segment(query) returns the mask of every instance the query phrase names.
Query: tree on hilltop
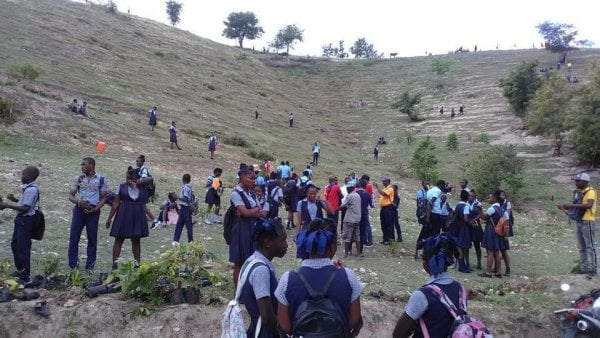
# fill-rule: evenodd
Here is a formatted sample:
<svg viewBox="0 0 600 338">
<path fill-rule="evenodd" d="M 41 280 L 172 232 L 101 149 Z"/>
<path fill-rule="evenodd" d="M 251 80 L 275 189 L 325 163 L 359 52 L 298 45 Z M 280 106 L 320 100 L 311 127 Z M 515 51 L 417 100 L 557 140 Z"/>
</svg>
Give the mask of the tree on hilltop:
<svg viewBox="0 0 600 338">
<path fill-rule="evenodd" d="M 569 50 L 577 49 L 578 46 L 589 46 L 593 44 L 588 40 L 577 40 L 578 31 L 576 30 L 574 25 L 568 24 L 546 21 L 536 26 L 538 31 L 545 41 L 545 48 L 553 52 L 565 52 Z"/>
<path fill-rule="evenodd" d="M 360 38 L 355 41 L 354 45 L 350 47 L 350 51 L 354 56 L 356 58 L 377 58 L 382 56 L 378 54 L 378 51 L 374 49 L 374 45 L 369 43 L 365 38 Z"/>
<path fill-rule="evenodd" d="M 334 57 L 342 59 L 347 57 L 349 53 L 345 53 L 344 40 L 340 40 L 337 47 L 333 47 L 333 46 L 332 42 L 327 45 L 322 46 L 322 56 L 327 57 L 327 58 Z"/>
<path fill-rule="evenodd" d="M 260 37 L 264 32 L 263 28 L 258 25 L 258 20 L 253 12 L 231 12 L 224 23 L 226 27 L 223 31 L 222 35 L 230 39 L 237 39 L 240 48 L 243 48 L 243 43 L 244 39 L 253 40 Z"/>
<path fill-rule="evenodd" d="M 271 44 L 271 46 L 277 49 L 286 48 L 286 52 L 289 57 L 289 51 L 291 47 L 293 50 L 293 45 L 296 41 L 301 42 L 303 41 L 303 32 L 305 32 L 296 26 L 297 25 L 291 24 L 293 25 L 288 25 L 281 29 L 277 34 L 275 38 Z"/>
<path fill-rule="evenodd" d="M 166 11 L 168 15 L 169 19 L 170 22 L 173 27 L 177 25 L 180 21 L 180 16 L 182 9 L 182 3 L 177 2 L 173 0 L 170 0 L 165 2 L 166 6 Z"/>
</svg>

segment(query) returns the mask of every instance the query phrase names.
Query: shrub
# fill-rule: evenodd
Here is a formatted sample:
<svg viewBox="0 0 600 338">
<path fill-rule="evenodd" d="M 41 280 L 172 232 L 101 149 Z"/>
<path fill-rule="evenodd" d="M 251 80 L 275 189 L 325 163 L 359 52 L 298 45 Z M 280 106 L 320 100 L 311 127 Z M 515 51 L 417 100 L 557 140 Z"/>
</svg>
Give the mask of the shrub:
<svg viewBox="0 0 600 338">
<path fill-rule="evenodd" d="M 226 137 L 223 139 L 223 143 L 228 145 L 242 147 L 247 148 L 250 146 L 248 142 L 243 138 L 238 136 L 228 136 L 230 137 Z"/>
<path fill-rule="evenodd" d="M 270 154 L 266 152 L 261 150 L 257 151 L 257 150 L 252 149 L 247 152 L 247 154 L 251 157 L 259 160 L 263 160 L 274 161 L 275 159 L 275 157 Z"/>
<path fill-rule="evenodd" d="M 499 85 L 503 90 L 503 95 L 508 99 L 511 109 L 517 116 L 524 117 L 526 114 L 529 107 L 529 102 L 533 97 L 538 88 L 542 85 L 542 81 L 537 71 L 538 61 L 534 60 L 535 61 L 524 62 L 519 65 L 516 69 L 511 72 L 507 78 L 501 79 Z"/>
<path fill-rule="evenodd" d="M 447 139 L 447 143 L 446 145 L 448 150 L 458 150 L 458 141 L 457 134 L 454 132 L 452 132 L 448 134 Z"/>
<path fill-rule="evenodd" d="M 494 190 L 503 188 L 511 194 L 516 195 L 517 191 L 523 187 L 522 177 L 519 175 L 523 172 L 524 164 L 523 159 L 517 157 L 517 152 L 514 145 L 495 145 L 488 150 L 481 154 L 476 158 L 465 164 L 463 168 L 475 187 L 480 193 L 483 196 L 494 191 Z"/>
<path fill-rule="evenodd" d="M 408 115 L 410 120 L 414 122 L 421 120 L 415 108 L 421 101 L 421 94 L 417 94 L 411 95 L 408 91 L 404 91 L 402 94 L 397 97 L 391 105 L 391 107 L 397 109 L 401 112 Z"/>
<path fill-rule="evenodd" d="M 424 140 L 419 143 L 415 151 L 411 160 L 410 165 L 414 175 L 420 180 L 427 179 L 433 182 L 437 181 L 437 180 L 440 175 L 438 168 L 438 161 L 434 153 L 436 148 L 430 137 L 428 135 Z"/>
<path fill-rule="evenodd" d="M 15 112 L 15 105 L 14 101 L 11 100 L 3 97 L 0 97 L 0 120 L 8 122 L 12 122 L 14 120 Z"/>
<path fill-rule="evenodd" d="M 490 138 L 488 134 L 486 133 L 481 133 L 478 138 L 478 142 L 486 144 L 489 144 L 490 142 Z"/>
<path fill-rule="evenodd" d="M 452 65 L 452 61 L 448 59 L 442 58 L 436 58 L 432 60 L 432 70 L 438 75 L 442 75 L 448 73 L 451 69 Z"/>
<path fill-rule="evenodd" d="M 25 80 L 35 81 L 43 72 L 42 68 L 36 65 L 26 63 L 24 64 L 16 65 L 10 68 L 8 72 L 9 76 L 18 80 Z"/>
<path fill-rule="evenodd" d="M 596 62 L 591 64 L 590 81 L 581 89 L 581 94 L 578 98 L 576 114 L 574 114 L 575 128 L 571 136 L 571 141 L 578 160 L 582 163 L 590 165 L 600 165 L 600 130 L 600 62 Z"/>
</svg>

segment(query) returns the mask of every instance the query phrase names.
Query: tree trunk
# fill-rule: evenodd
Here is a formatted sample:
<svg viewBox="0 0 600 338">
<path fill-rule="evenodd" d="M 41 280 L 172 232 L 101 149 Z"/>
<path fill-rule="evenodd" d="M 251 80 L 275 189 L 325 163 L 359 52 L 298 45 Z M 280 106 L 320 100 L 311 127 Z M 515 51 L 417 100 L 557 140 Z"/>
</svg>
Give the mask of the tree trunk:
<svg viewBox="0 0 600 338">
<path fill-rule="evenodd" d="M 289 44 L 285 46 L 287 47 L 286 51 L 286 55 L 287 61 L 289 64 L 289 52 L 290 46 Z"/>
<path fill-rule="evenodd" d="M 238 37 L 239 45 L 240 49 L 243 49 L 243 39 L 245 38 L 241 37 L 239 39 Z"/>
</svg>

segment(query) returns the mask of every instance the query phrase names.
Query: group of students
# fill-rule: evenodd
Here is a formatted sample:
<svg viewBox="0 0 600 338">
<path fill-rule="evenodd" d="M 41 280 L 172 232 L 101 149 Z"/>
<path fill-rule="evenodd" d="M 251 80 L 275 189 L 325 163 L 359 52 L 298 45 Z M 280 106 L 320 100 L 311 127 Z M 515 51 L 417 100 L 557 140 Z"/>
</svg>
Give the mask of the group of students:
<svg viewBox="0 0 600 338">
<path fill-rule="evenodd" d="M 453 108 L 452 106 L 450 114 L 451 119 L 452 119 L 457 116 L 454 106 Z M 464 105 L 460 105 L 458 115 L 464 115 Z M 444 113 L 444 108 L 445 107 L 441 106 L 439 111 L 440 115 L 443 115 Z"/>
<path fill-rule="evenodd" d="M 68 105 L 68 109 L 73 113 L 73 116 L 82 116 L 87 117 L 87 108 L 88 104 L 87 101 L 83 101 L 82 105 L 79 104 L 77 99 L 73 99 L 73 101 Z"/>
<path fill-rule="evenodd" d="M 469 252 L 471 247 L 474 247 L 477 261 L 476 268 L 482 270 L 481 246 L 487 250 L 486 270 L 478 275 L 490 278 L 494 276 L 499 278 L 503 276 L 510 276 L 511 271 L 508 250 L 510 249 L 509 238 L 513 236 L 513 230 L 514 220 L 511 202 L 506 197 L 506 193 L 502 190 L 497 190 L 488 195 L 489 208 L 485 208 L 478 200 L 475 190 L 468 187 L 468 181 L 464 179 L 460 182 L 459 202 L 453 209 L 447 198 L 452 189 L 444 180 L 439 180 L 435 186 L 430 186 L 428 180 L 422 180 L 422 186 L 416 193 L 417 209 L 417 217 L 422 227 L 417 241 L 445 232 L 454 237 L 460 252 L 457 261 L 458 272 L 468 273 L 472 271 Z M 509 231 L 503 236 L 499 235 L 495 229 L 501 217 L 509 221 Z M 505 266 L 504 274 L 500 266 L 503 259 Z M 482 228 L 482 221 L 486 223 Z"/>
</svg>

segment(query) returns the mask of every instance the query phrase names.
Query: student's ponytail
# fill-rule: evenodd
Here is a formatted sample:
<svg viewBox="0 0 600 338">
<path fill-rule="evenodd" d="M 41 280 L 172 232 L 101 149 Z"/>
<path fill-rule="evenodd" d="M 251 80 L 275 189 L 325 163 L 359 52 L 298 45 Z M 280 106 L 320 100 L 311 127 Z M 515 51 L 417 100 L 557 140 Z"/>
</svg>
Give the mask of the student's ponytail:
<svg viewBox="0 0 600 338">
<path fill-rule="evenodd" d="M 335 225 L 330 219 L 315 219 L 310 223 L 305 231 L 301 231 L 298 236 L 297 243 L 300 252 L 305 252 L 311 256 L 324 257 L 327 250 L 331 243 L 336 241 L 336 236 L 337 230 Z"/>
<path fill-rule="evenodd" d="M 438 235 L 430 237 L 418 243 L 417 249 L 423 249 L 423 260 L 428 262 L 429 269 L 431 275 L 436 276 L 448 270 L 447 267 L 453 265 L 454 261 L 453 257 L 456 256 L 458 246 L 455 239 L 446 233 L 443 233 Z"/>
</svg>

